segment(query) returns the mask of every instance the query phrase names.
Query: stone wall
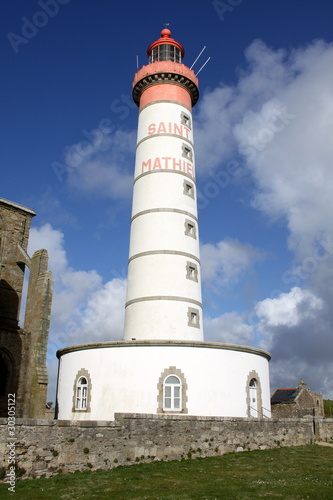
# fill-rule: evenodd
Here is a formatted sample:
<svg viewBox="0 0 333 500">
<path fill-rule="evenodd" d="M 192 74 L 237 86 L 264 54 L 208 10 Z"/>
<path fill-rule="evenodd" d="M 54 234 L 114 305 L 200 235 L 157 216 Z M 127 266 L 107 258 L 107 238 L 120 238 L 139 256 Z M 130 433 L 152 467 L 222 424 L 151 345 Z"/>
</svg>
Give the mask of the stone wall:
<svg viewBox="0 0 333 500">
<path fill-rule="evenodd" d="M 333 418 L 329 418 L 321 419 L 315 419 L 316 430 L 315 428 L 315 430 L 316 434 L 321 441 L 329 442 L 333 443 Z"/>
<path fill-rule="evenodd" d="M 317 393 L 312 391 L 307 388 L 307 384 L 301 379 L 297 388 L 293 389 L 277 389 L 273 392 L 271 400 L 271 407 L 272 417 L 285 418 L 300 418 L 307 415 L 323 417 L 324 413 L 323 397 L 321 393 Z M 295 395 L 292 395 L 290 401 L 282 401 L 278 403 L 274 402 L 284 391 L 295 391 Z"/>
<path fill-rule="evenodd" d="M 295 446 L 313 443 L 315 439 L 333 440 L 333 419 L 315 419 L 315 426 L 313 418 L 291 419 L 239 419 L 233 418 L 130 414 L 117 414 L 114 422 L 92 421 L 69 421 L 17 419 L 15 423 L 15 437 L 9 437 L 6 419 L 0 419 L 0 451 L 4 459 L 3 467 L 7 467 L 9 450 L 8 443 L 15 443 L 15 455 L 17 467 L 25 469 L 24 477 L 49 477 L 61 471 L 65 473 L 85 470 L 108 469 L 120 465 L 161 460 L 176 460 L 220 455 L 248 450 L 273 448 L 281 446 Z"/>
</svg>

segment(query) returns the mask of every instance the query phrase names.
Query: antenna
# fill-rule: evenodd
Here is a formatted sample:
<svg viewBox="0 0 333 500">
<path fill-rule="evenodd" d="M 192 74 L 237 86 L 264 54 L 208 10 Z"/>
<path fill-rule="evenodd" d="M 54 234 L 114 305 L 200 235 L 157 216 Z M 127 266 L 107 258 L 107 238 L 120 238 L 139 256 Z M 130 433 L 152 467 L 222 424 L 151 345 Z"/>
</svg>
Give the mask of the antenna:
<svg viewBox="0 0 333 500">
<path fill-rule="evenodd" d="M 197 76 L 208 62 L 211 58 L 212 57 L 209 57 L 199 70 L 196 74 L 195 76 Z"/>
<path fill-rule="evenodd" d="M 195 64 L 203 52 L 206 48 L 206 47 L 205 45 L 195 60 L 190 68 L 191 70 Z"/>
<path fill-rule="evenodd" d="M 137 71 L 139 68 L 139 59 L 137 54 L 136 56 L 136 61 Z"/>
</svg>

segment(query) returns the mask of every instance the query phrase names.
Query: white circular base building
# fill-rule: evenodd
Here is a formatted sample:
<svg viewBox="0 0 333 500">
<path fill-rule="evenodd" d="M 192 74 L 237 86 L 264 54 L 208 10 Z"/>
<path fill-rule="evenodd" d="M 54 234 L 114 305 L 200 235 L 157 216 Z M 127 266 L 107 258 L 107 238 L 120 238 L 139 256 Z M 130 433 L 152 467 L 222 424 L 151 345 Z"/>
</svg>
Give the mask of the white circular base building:
<svg viewBox="0 0 333 500">
<path fill-rule="evenodd" d="M 270 417 L 270 396 L 268 362 L 270 357 L 267 352 L 257 349 L 235 345 L 210 342 L 156 341 L 120 341 L 85 344 L 64 348 L 59 351 L 58 404 L 58 419 L 91 420 L 114 420 L 114 413 L 183 414 L 202 416 L 255 417 Z"/>
</svg>

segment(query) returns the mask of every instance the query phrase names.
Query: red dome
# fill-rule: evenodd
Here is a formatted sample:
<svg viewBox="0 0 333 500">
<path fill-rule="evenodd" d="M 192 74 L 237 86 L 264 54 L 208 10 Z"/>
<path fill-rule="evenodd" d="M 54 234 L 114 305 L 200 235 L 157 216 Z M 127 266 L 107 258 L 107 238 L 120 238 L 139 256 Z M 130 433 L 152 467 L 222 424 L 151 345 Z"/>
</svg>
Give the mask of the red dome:
<svg viewBox="0 0 333 500">
<path fill-rule="evenodd" d="M 150 58 L 153 49 L 159 46 L 160 45 L 166 45 L 164 44 L 170 45 L 177 48 L 180 51 L 182 59 L 184 56 L 184 49 L 182 45 L 178 42 L 171 38 L 170 39 L 171 31 L 166 28 L 161 31 L 161 38 L 154 42 L 148 47 L 147 52 L 148 57 Z"/>
</svg>

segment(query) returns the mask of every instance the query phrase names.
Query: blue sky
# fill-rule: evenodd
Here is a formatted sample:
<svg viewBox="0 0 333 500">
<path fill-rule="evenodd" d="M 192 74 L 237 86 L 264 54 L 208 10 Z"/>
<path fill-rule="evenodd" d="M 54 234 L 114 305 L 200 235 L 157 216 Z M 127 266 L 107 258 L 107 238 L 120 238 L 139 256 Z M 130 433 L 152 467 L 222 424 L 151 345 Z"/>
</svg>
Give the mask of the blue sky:
<svg viewBox="0 0 333 500">
<path fill-rule="evenodd" d="M 200 99 L 194 110 L 194 120 L 206 339 L 260 347 L 271 351 L 271 386 L 294 387 L 301 377 L 324 396 L 333 398 L 333 296 L 332 147 L 333 117 L 333 47 L 332 40 L 333 4 L 328 0 L 259 0 L 122 2 L 95 0 L 6 0 L 0 5 L 1 58 L 4 70 L 2 75 L 0 152 L 2 172 L 0 196 L 34 209 L 38 213 L 32 224 L 30 252 L 47 247 L 55 285 L 49 352 L 50 400 L 54 400 L 57 349 L 65 345 L 121 338 L 126 281 L 132 181 L 137 118 L 137 109 L 131 101 L 131 88 L 138 54 L 140 68 L 146 61 L 146 47 L 158 38 L 164 22 L 169 22 L 173 37 L 185 46 L 184 64 L 191 65 L 203 47 L 207 47 L 195 67 L 197 71 L 210 55 L 211 59 L 199 75 Z"/>
</svg>

